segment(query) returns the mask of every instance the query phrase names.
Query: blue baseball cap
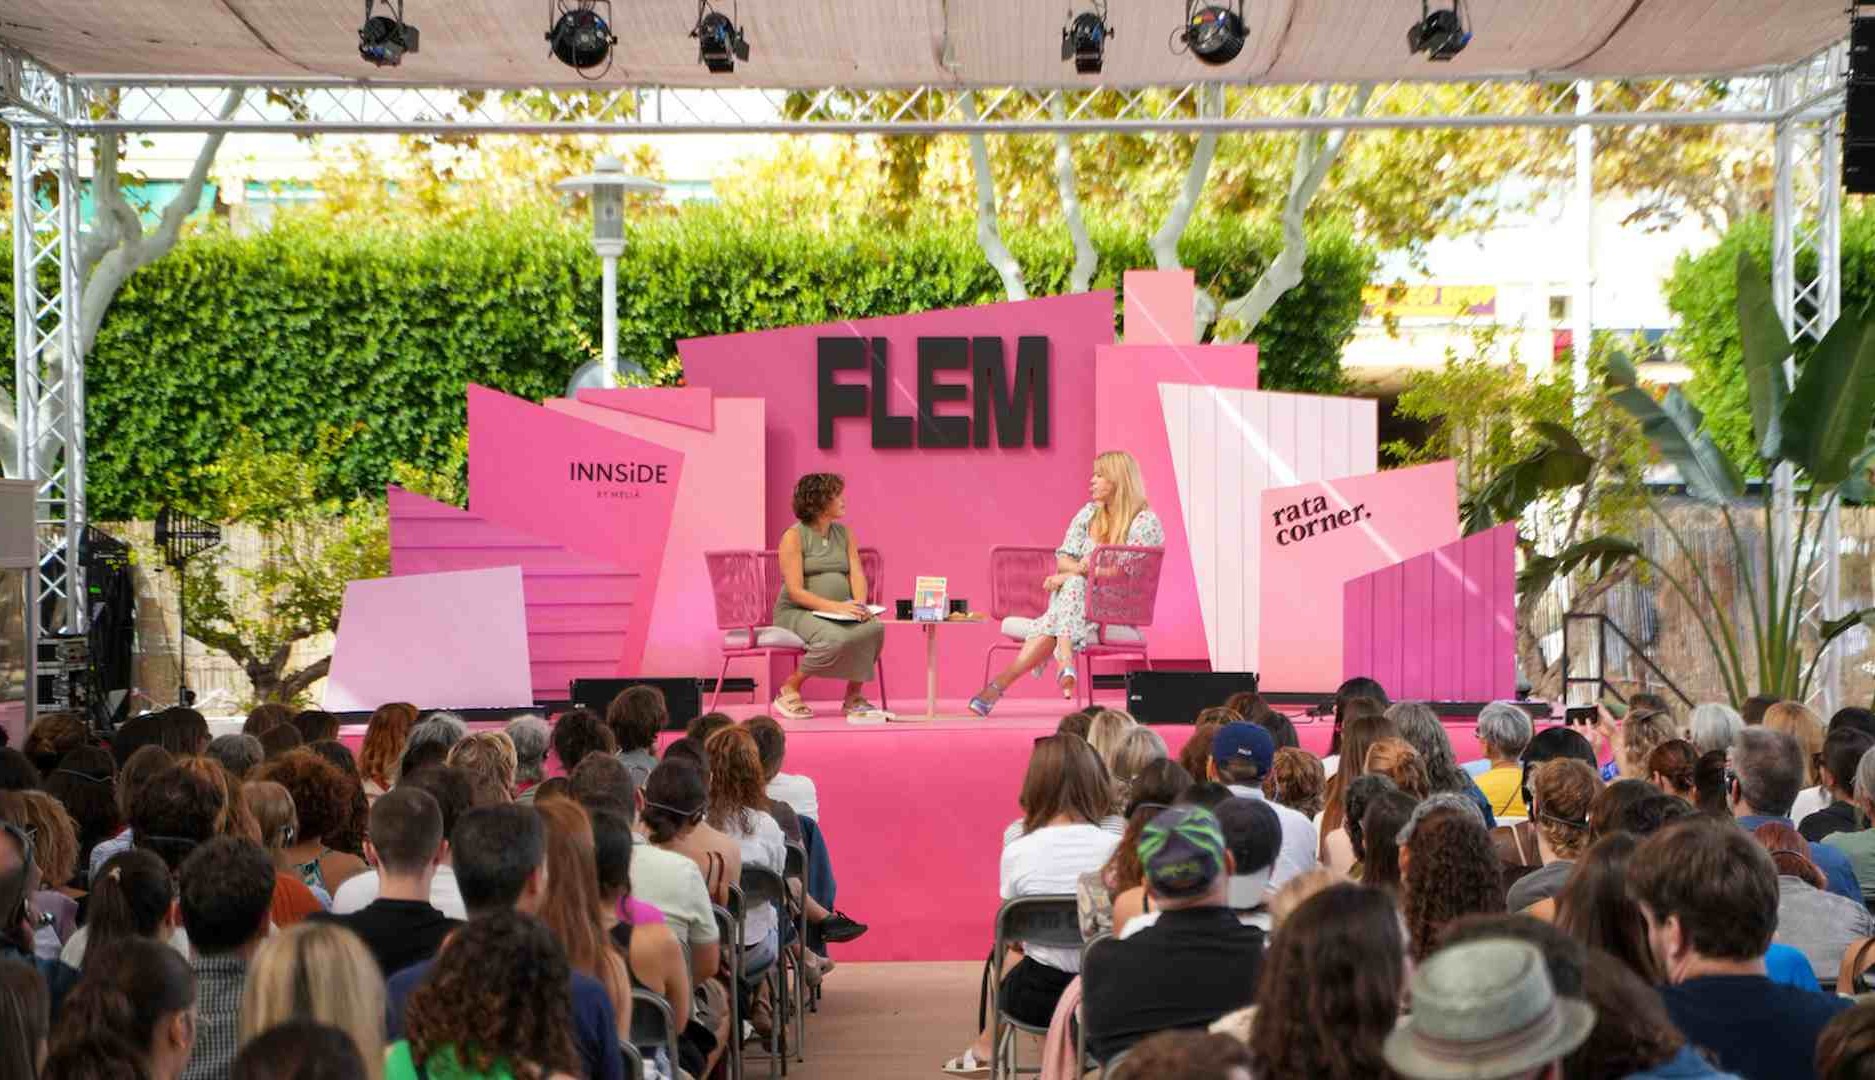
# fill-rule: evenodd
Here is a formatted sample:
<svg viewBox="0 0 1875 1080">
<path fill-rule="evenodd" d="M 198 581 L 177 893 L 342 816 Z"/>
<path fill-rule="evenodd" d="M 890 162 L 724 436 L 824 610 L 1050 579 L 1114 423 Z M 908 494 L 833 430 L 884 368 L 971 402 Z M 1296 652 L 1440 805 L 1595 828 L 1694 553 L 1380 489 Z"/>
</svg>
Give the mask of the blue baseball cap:
<svg viewBox="0 0 1875 1080">
<path fill-rule="evenodd" d="M 1256 765 L 1259 775 L 1268 775 L 1276 749 L 1272 735 L 1261 726 L 1248 722 L 1233 722 L 1222 726 L 1214 734 L 1212 744 L 1213 759 L 1220 768 L 1234 762 L 1251 761 Z"/>
</svg>

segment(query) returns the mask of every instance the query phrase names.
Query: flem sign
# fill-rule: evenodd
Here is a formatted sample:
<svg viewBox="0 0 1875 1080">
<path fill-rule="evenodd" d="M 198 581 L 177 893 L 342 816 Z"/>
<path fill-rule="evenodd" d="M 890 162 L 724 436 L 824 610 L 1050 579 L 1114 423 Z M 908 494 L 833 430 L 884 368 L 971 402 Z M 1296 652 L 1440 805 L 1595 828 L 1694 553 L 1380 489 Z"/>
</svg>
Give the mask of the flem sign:
<svg viewBox="0 0 1875 1080">
<path fill-rule="evenodd" d="M 926 448 L 988 448 L 993 434 L 999 448 L 1048 447 L 1050 436 L 1049 340 L 1036 335 L 1018 339 L 1013 379 L 1008 367 L 1003 340 L 996 337 L 920 337 L 916 346 L 916 416 L 891 413 L 892 376 L 887 338 L 819 337 L 817 348 L 818 447 L 832 450 L 837 420 L 870 419 L 871 446 L 881 449 Z M 969 414 L 938 415 L 941 404 L 970 403 Z M 848 371 L 870 372 L 869 382 L 840 383 L 839 374 Z M 963 372 L 968 380 L 946 381 L 943 376 Z"/>
</svg>

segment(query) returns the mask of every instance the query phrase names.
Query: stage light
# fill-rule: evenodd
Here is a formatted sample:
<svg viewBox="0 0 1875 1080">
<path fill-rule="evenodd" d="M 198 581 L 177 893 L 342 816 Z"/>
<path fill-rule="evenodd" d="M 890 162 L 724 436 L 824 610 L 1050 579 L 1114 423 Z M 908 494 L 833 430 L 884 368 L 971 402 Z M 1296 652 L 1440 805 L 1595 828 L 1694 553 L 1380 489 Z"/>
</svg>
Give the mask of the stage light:
<svg viewBox="0 0 1875 1080">
<path fill-rule="evenodd" d="M 403 0 L 382 0 L 383 8 L 391 14 L 373 14 L 380 0 L 365 0 L 365 19 L 359 30 L 359 52 L 362 58 L 380 67 L 398 66 L 405 54 L 418 52 L 419 42 L 418 28 L 405 22 L 403 16 Z"/>
<path fill-rule="evenodd" d="M 1240 54 L 1247 40 L 1247 30 L 1243 15 L 1243 0 L 1237 0 L 1235 9 L 1223 4 L 1201 4 L 1194 0 L 1187 0 L 1185 24 L 1174 34 L 1175 42 L 1181 43 L 1202 62 L 1215 66 L 1229 63 Z"/>
<path fill-rule="evenodd" d="M 1107 7 L 1105 0 L 1101 0 L 1090 9 L 1074 16 L 1062 32 L 1062 58 L 1064 62 L 1073 59 L 1078 74 L 1099 74 L 1102 69 L 1106 42 L 1113 34 L 1111 26 L 1106 23 Z"/>
<path fill-rule="evenodd" d="M 729 17 L 717 12 L 707 0 L 699 0 L 697 22 L 690 35 L 698 41 L 699 59 L 712 74 L 726 74 L 734 71 L 736 61 L 747 62 L 750 56 L 750 49 L 742 28 Z"/>
<path fill-rule="evenodd" d="M 613 46 L 619 41 L 612 28 L 610 0 L 550 0 L 549 13 L 553 23 L 545 36 L 555 57 L 585 78 L 594 79 L 602 77 L 610 70 Z M 599 68 L 596 74 L 587 74 L 594 68 Z"/>
<path fill-rule="evenodd" d="M 1462 10 L 1463 0 L 1452 0 L 1453 6 L 1448 9 L 1430 10 L 1428 0 L 1422 0 L 1422 19 L 1408 29 L 1409 50 L 1413 53 L 1426 52 L 1431 61 L 1448 61 L 1464 50 L 1472 36 Z"/>
</svg>

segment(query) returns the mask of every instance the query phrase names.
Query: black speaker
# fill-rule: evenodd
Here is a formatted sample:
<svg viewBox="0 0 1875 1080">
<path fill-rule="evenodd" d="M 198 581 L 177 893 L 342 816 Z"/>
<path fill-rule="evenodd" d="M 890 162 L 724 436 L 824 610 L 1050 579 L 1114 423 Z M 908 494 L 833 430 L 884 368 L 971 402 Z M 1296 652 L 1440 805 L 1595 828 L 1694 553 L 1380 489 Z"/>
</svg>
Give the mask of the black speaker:
<svg viewBox="0 0 1875 1080">
<path fill-rule="evenodd" d="M 1844 189 L 1851 194 L 1875 194 L 1875 16 L 1859 16 L 1852 19 L 1842 161 Z"/>
<path fill-rule="evenodd" d="M 1257 690 L 1259 676 L 1250 672 L 1132 671 L 1126 675 L 1127 710 L 1140 722 L 1150 724 L 1191 724 L 1202 709 L 1222 705 L 1234 693 Z"/>
<path fill-rule="evenodd" d="M 638 685 L 656 686 L 664 695 L 668 712 L 667 730 L 682 730 L 702 712 L 700 681 L 694 678 L 611 678 L 607 679 L 576 679 L 570 684 L 569 696 L 575 705 L 589 709 L 603 717 L 611 701 L 627 688 Z"/>
</svg>

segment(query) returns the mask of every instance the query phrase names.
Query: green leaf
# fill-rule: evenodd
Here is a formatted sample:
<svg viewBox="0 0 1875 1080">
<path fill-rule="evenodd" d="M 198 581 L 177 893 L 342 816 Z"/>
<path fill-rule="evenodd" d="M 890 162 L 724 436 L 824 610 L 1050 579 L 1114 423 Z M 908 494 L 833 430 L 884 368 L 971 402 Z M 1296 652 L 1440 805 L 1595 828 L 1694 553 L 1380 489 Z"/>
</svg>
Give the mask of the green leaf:
<svg viewBox="0 0 1875 1080">
<path fill-rule="evenodd" d="M 1842 499 L 1852 502 L 1866 504 L 1875 501 L 1875 443 L 1871 443 L 1851 462 L 1848 474 L 1838 485 L 1838 491 Z"/>
<path fill-rule="evenodd" d="M 1799 465 L 1815 484 L 1837 484 L 1848 475 L 1850 463 L 1868 443 L 1871 422 L 1875 420 L 1875 337 L 1864 315 L 1841 315 L 1804 364 L 1782 415 L 1783 438 L 1782 457 Z"/>
<path fill-rule="evenodd" d="M 1595 577 L 1602 577 L 1623 563 L 1641 554 L 1641 549 L 1634 542 L 1615 536 L 1597 536 L 1579 542 L 1554 555 L 1531 558 L 1517 577 L 1517 589 L 1520 596 L 1547 590 L 1556 578 L 1570 574 L 1581 568 L 1590 569 Z"/>
<path fill-rule="evenodd" d="M 1875 626 L 1875 607 L 1866 607 L 1848 613 L 1840 617 L 1823 621 L 1819 626 L 1819 649 L 1856 626 Z"/>
<path fill-rule="evenodd" d="M 1491 479 L 1464 504 L 1464 530 L 1468 535 L 1517 518 L 1535 501 L 1546 493 L 1564 490 L 1586 482 L 1594 461 L 1571 432 L 1554 422 L 1538 421 L 1531 428 L 1549 443 L 1507 467 Z"/>
<path fill-rule="evenodd" d="M 1752 421 L 1760 458 L 1778 460 L 1782 438 L 1782 416 L 1790 390 L 1785 366 L 1793 351 L 1772 296 L 1769 281 L 1749 252 L 1739 251 L 1736 272 L 1738 325 Z"/>
<path fill-rule="evenodd" d="M 1608 356 L 1606 362 L 1606 371 L 1604 377 L 1604 386 L 1608 389 L 1634 388 L 1638 386 L 1638 374 L 1632 359 L 1624 351 L 1614 350 Z"/>
<path fill-rule="evenodd" d="M 1735 499 L 1743 492 L 1743 479 L 1736 466 L 1702 429 L 1703 415 L 1675 386 L 1659 401 L 1637 386 L 1629 386 L 1610 394 L 1610 400 L 1628 412 L 1640 422 L 1644 436 L 1657 454 L 1676 467 L 1690 494 L 1705 501 L 1719 502 Z"/>
</svg>

